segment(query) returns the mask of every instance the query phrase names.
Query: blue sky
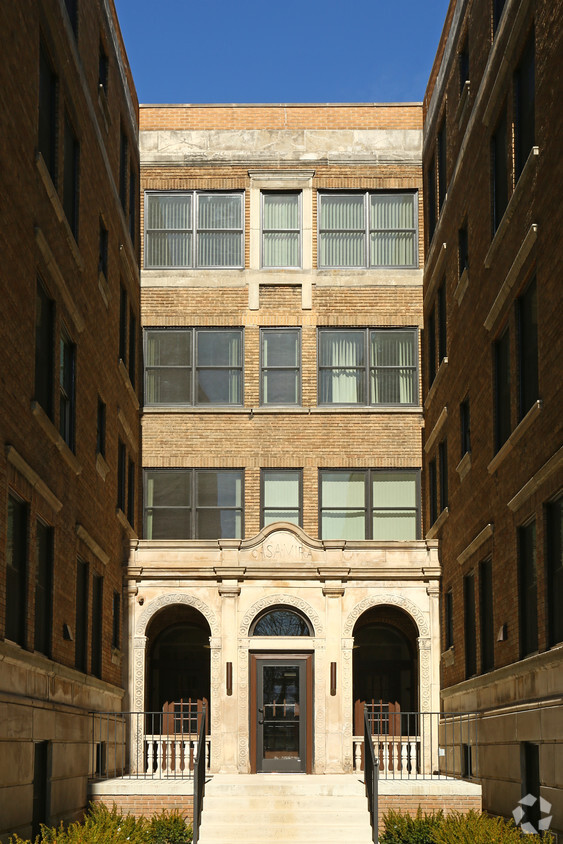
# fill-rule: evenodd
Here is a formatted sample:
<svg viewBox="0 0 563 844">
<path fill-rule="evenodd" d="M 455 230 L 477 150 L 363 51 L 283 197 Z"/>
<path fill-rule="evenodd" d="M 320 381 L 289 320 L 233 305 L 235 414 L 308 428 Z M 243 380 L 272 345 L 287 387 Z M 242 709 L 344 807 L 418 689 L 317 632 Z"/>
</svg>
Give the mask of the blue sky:
<svg viewBox="0 0 563 844">
<path fill-rule="evenodd" d="M 422 100 L 448 6 L 447 0 L 286 0 L 279 6 L 263 0 L 158 0 L 115 0 L 140 103 L 315 102 L 381 102 Z"/>
</svg>

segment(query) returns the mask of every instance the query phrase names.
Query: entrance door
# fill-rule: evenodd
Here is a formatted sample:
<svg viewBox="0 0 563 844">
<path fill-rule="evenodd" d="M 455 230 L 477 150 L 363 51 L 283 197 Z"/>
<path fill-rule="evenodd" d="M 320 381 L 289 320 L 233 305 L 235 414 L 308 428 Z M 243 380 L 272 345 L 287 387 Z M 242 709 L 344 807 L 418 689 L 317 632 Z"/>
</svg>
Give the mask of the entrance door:
<svg viewBox="0 0 563 844">
<path fill-rule="evenodd" d="M 254 762 L 253 772 L 310 772 L 312 768 L 312 708 L 311 704 L 312 672 L 312 655 L 272 655 L 268 656 L 252 656 L 252 701 L 251 724 L 254 746 L 251 750 Z"/>
</svg>

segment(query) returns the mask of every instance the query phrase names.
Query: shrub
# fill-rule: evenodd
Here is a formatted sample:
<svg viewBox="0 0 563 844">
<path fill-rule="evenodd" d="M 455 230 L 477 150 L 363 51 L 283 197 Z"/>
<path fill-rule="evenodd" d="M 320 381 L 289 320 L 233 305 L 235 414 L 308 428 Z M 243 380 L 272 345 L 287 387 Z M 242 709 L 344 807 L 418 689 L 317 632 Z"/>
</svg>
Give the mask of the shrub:
<svg viewBox="0 0 563 844">
<path fill-rule="evenodd" d="M 384 827 L 384 834 L 379 838 L 380 844 L 434 844 L 435 840 L 433 834 L 443 822 L 444 818 L 441 811 L 435 814 L 423 815 L 420 806 L 415 817 L 392 810 L 385 814 L 383 819 Z"/>
<path fill-rule="evenodd" d="M 169 813 L 163 812 L 159 815 L 155 815 L 150 821 L 148 825 L 148 841 L 152 844 L 190 844 L 192 841 L 192 827 L 186 823 L 181 814 L 177 811 L 173 811 Z"/>
<path fill-rule="evenodd" d="M 433 841 L 437 844 L 520 844 L 524 841 L 529 844 L 535 841 L 540 841 L 540 835 L 524 835 L 512 819 L 508 820 L 500 817 L 494 817 L 472 811 L 465 815 L 456 813 L 447 817 L 436 831 Z M 545 844 L 553 841 L 553 837 L 547 833 L 541 840 Z"/>
</svg>

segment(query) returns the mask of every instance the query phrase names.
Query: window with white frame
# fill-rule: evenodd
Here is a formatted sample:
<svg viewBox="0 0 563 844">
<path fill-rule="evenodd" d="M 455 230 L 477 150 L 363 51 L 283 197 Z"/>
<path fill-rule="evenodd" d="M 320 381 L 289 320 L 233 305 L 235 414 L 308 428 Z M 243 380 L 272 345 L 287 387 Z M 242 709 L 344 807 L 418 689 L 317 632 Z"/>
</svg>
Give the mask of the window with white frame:
<svg viewBox="0 0 563 844">
<path fill-rule="evenodd" d="M 418 197 L 416 192 L 400 192 L 386 193 L 378 192 L 340 193 L 319 193 L 318 222 L 319 238 L 318 268 L 337 268 L 416 267 L 418 263 L 417 237 Z"/>
<path fill-rule="evenodd" d="M 321 328 L 319 332 L 319 404 L 377 405 L 415 405 L 417 401 L 417 331 L 411 328 L 391 329 L 335 329 Z"/>
<path fill-rule="evenodd" d="M 198 539 L 241 538 L 243 534 L 243 471 L 227 469 L 145 469 L 144 474 L 144 516 L 145 539 Z"/>
<path fill-rule="evenodd" d="M 301 266 L 301 192 L 277 192 L 263 191 L 261 195 L 262 203 L 262 266 L 266 268 L 297 268 Z"/>
<path fill-rule="evenodd" d="M 321 470 L 319 486 L 320 504 L 320 531 L 323 539 L 339 539 L 360 540 L 369 539 L 385 541 L 400 540 L 416 540 L 419 534 L 420 492 L 419 469 L 391 470 L 386 469 L 352 470 L 332 470 Z"/>
<path fill-rule="evenodd" d="M 273 328 L 261 329 L 261 405 L 300 405 L 300 329 Z"/>
<path fill-rule="evenodd" d="M 244 266 L 243 223 L 244 218 L 243 192 L 222 193 L 216 192 L 208 193 L 195 191 L 185 192 L 151 192 L 145 193 L 145 268 L 240 268 Z"/>
<path fill-rule="evenodd" d="M 242 328 L 179 328 L 163 329 L 151 328 L 145 330 L 145 405 L 240 405 L 242 401 Z"/>
<path fill-rule="evenodd" d="M 278 521 L 288 522 L 302 527 L 302 469 L 262 469 L 261 476 L 261 528 Z"/>
</svg>

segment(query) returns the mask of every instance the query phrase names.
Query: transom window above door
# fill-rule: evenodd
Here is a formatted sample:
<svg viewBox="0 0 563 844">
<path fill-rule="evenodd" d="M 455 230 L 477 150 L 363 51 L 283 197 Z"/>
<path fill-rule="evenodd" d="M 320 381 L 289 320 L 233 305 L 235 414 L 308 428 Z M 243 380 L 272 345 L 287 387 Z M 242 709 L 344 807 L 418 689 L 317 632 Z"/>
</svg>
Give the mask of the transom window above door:
<svg viewBox="0 0 563 844">
<path fill-rule="evenodd" d="M 250 630 L 250 636 L 311 636 L 313 632 L 310 623 L 305 616 L 296 610 L 285 606 L 271 608 L 262 613 L 252 624 Z"/>
<path fill-rule="evenodd" d="M 262 255 L 261 260 L 263 268 L 301 268 L 301 192 L 277 192 L 263 191 L 261 195 L 262 201 Z"/>
<path fill-rule="evenodd" d="M 418 266 L 418 194 L 412 191 L 387 193 L 377 192 L 345 193 L 318 193 L 318 268 L 366 268 L 393 267 L 414 268 Z"/>
<path fill-rule="evenodd" d="M 144 354 L 145 364 L 145 405 L 240 405 L 242 401 L 242 328 L 176 328 L 172 329 L 146 329 Z"/>
<path fill-rule="evenodd" d="M 145 193 L 145 248 L 144 267 L 148 269 L 155 268 L 242 268 L 244 264 L 244 194 L 240 192 L 222 193 L 216 192 L 208 193 L 195 191 L 183 192 L 151 192 Z"/>
<path fill-rule="evenodd" d="M 364 405 L 416 405 L 418 400 L 418 366 L 417 330 L 412 328 L 390 329 L 324 329 L 319 329 L 318 355 L 319 359 L 318 404 Z"/>
</svg>

